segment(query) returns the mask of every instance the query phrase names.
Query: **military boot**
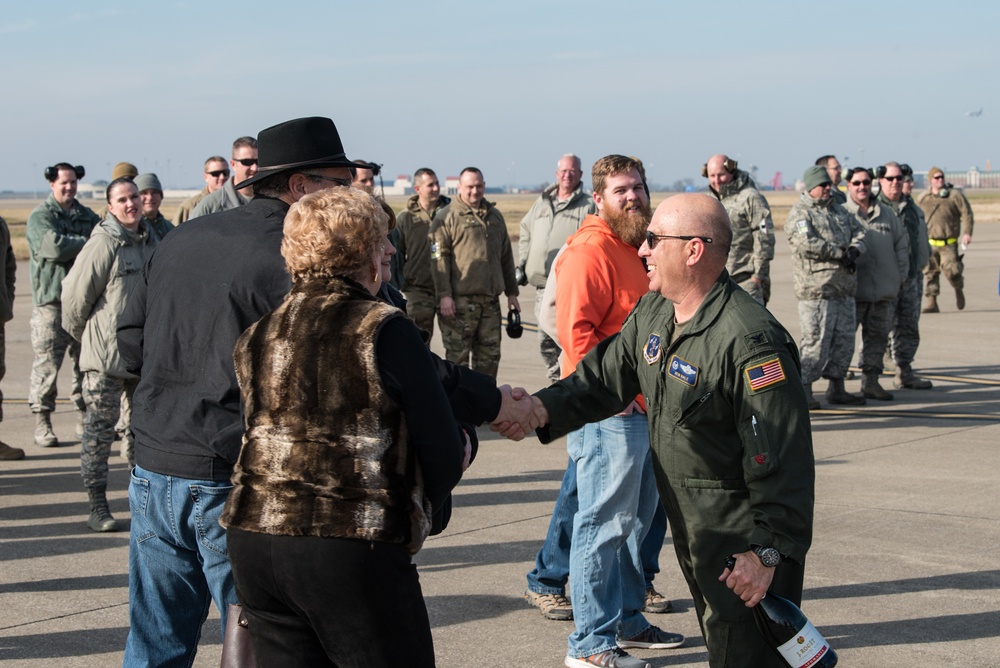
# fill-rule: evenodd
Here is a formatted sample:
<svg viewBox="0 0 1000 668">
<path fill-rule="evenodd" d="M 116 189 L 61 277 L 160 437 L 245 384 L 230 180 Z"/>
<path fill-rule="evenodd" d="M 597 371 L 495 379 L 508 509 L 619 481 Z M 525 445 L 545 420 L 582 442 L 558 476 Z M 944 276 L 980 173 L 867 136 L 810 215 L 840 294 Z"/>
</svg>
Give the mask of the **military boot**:
<svg viewBox="0 0 1000 668">
<path fill-rule="evenodd" d="M 36 426 L 34 434 L 34 440 L 35 444 L 41 447 L 53 447 L 58 445 L 58 440 L 53 431 L 49 412 L 39 412 L 35 414 L 36 420 Z"/>
<path fill-rule="evenodd" d="M 817 410 L 821 408 L 820 403 L 814 399 L 813 392 L 812 383 L 808 384 L 805 384 L 804 387 L 807 399 L 807 405 L 809 410 Z"/>
<path fill-rule="evenodd" d="M 24 459 L 25 454 L 23 449 L 12 447 L 1 441 L 0 442 L 0 460 L 9 461 Z"/>
<path fill-rule="evenodd" d="M 111 516 L 106 495 L 106 487 L 98 487 L 96 488 L 88 488 L 88 493 L 90 505 L 90 515 L 86 525 L 95 532 L 113 532 L 118 530 L 118 525 L 115 519 Z"/>
<path fill-rule="evenodd" d="M 939 308 L 937 303 L 937 299 L 935 295 L 928 295 L 927 298 L 927 302 L 926 306 L 922 309 L 922 313 L 939 313 Z M 963 306 L 964 304 L 964 296 L 963 298 Z"/>
<path fill-rule="evenodd" d="M 827 391 L 825 395 L 827 400 L 832 404 L 843 405 L 866 405 L 866 399 L 862 396 L 854 395 L 846 391 L 844 385 L 844 379 L 830 379 Z"/>
<path fill-rule="evenodd" d="M 956 298 L 957 306 L 958 310 L 963 310 L 966 304 L 964 293 L 961 288 L 956 288 Z"/>
<path fill-rule="evenodd" d="M 876 372 L 867 372 L 863 374 L 862 389 L 862 395 L 868 399 L 883 401 L 889 401 L 894 399 L 893 395 L 881 387 L 878 380 L 879 374 Z"/>
<path fill-rule="evenodd" d="M 897 373 L 893 383 L 896 388 L 919 389 L 929 389 L 933 386 L 931 381 L 917 376 L 913 371 L 910 364 L 906 363 L 900 363 L 897 369 Z"/>
</svg>

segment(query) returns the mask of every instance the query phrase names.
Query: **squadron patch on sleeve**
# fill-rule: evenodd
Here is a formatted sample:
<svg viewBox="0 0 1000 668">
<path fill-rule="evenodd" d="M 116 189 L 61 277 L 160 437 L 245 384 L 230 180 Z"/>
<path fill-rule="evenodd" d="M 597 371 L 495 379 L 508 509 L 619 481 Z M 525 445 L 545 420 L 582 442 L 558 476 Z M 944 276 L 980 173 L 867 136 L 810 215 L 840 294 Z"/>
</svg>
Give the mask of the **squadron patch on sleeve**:
<svg viewBox="0 0 1000 668">
<path fill-rule="evenodd" d="M 746 368 L 744 372 L 750 390 L 754 393 L 758 392 L 766 388 L 783 382 L 787 380 L 780 359 L 776 357 Z"/>
<path fill-rule="evenodd" d="M 659 334 L 654 333 L 649 335 L 647 343 L 643 351 L 643 356 L 647 364 L 651 365 L 655 363 L 659 360 L 661 351 L 661 338 Z"/>
<path fill-rule="evenodd" d="M 797 233 L 802 234 L 809 234 L 810 228 L 808 220 L 803 219 L 795 223 L 795 229 Z"/>
<path fill-rule="evenodd" d="M 671 357 L 668 372 L 671 377 L 692 387 L 696 385 L 698 377 L 699 371 L 698 367 L 680 358 L 676 354 Z"/>
</svg>

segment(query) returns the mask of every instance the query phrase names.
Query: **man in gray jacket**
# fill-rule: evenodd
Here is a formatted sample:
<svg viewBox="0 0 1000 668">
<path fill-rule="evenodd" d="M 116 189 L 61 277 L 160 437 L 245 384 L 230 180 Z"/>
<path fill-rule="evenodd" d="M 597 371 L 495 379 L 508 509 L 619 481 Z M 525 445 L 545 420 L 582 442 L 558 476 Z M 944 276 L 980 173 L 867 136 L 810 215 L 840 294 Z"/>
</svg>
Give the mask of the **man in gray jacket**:
<svg viewBox="0 0 1000 668">
<path fill-rule="evenodd" d="M 234 141 L 230 163 L 232 170 L 232 178 L 226 181 L 224 185 L 202 199 L 191 212 L 189 219 L 236 208 L 249 202 L 253 195 L 252 188 L 243 188 L 238 190 L 234 187 L 236 183 L 245 182 L 257 174 L 258 170 L 258 152 L 257 141 L 254 137 L 244 136 Z"/>
<path fill-rule="evenodd" d="M 575 155 L 571 153 L 561 157 L 557 164 L 556 183 L 545 189 L 529 210 L 520 223 L 518 285 L 525 285 L 529 283 L 536 288 L 535 318 L 540 318 L 544 288 L 556 255 L 570 235 L 576 232 L 585 217 L 597 211 L 592 198 L 582 189 L 582 161 Z M 562 351 L 555 340 L 539 328 L 539 346 L 549 379 L 554 382 L 560 379 L 560 367 L 559 358 Z"/>
<path fill-rule="evenodd" d="M 893 395 L 882 388 L 878 380 L 884 366 L 884 358 L 894 313 L 894 302 L 909 272 L 909 242 L 905 231 L 895 214 L 886 206 L 878 202 L 872 195 L 873 171 L 863 168 L 851 168 L 847 173 L 849 198 L 843 207 L 865 228 L 866 253 L 857 259 L 856 321 L 862 333 L 859 363 L 863 374 L 862 391 L 865 398 L 884 401 L 893 399 Z"/>
</svg>

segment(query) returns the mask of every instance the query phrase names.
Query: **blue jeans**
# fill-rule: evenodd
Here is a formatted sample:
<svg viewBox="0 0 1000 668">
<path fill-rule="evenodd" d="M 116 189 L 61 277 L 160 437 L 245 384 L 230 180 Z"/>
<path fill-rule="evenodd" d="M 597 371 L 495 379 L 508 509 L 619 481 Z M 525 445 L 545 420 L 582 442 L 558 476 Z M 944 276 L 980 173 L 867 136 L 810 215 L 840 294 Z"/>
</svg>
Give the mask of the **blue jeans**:
<svg viewBox="0 0 1000 668">
<path fill-rule="evenodd" d="M 222 628 L 224 633 L 228 604 L 237 602 L 234 582 L 228 558 L 225 529 L 217 523 L 232 487 L 231 482 L 193 480 L 158 474 L 136 466 L 132 471 L 129 492 L 131 520 L 129 563 L 130 628 L 122 666 L 190 667 L 193 663 L 202 627 L 213 599 L 222 616 Z"/>
<path fill-rule="evenodd" d="M 570 553 L 570 583 L 576 629 L 568 638 L 568 654 L 573 657 L 585 657 L 615 648 L 617 637 L 631 638 L 651 626 L 641 613 L 646 598 L 638 547 L 648 532 L 659 499 L 653 474 L 647 419 L 644 414 L 634 413 L 627 416 L 616 416 L 588 425 L 567 435 L 567 449 L 576 466 L 579 509 L 574 517 L 573 538 Z"/>
<path fill-rule="evenodd" d="M 527 574 L 528 589 L 536 593 L 564 595 L 569 575 L 573 520 L 578 508 L 576 464 L 570 457 L 548 529 L 545 541 L 536 556 L 535 568 Z M 644 589 L 652 588 L 655 576 L 659 571 L 658 558 L 667 529 L 667 518 L 662 504 L 657 504 L 655 513 L 647 534 L 640 545 L 640 557 L 644 579 Z"/>
</svg>

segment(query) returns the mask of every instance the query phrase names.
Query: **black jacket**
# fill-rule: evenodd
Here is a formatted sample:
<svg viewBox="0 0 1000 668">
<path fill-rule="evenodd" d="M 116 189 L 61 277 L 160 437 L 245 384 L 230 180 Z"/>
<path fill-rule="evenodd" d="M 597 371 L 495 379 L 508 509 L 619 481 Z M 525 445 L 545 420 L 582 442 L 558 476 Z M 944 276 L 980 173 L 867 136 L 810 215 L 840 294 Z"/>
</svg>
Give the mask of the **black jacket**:
<svg viewBox="0 0 1000 668">
<path fill-rule="evenodd" d="M 244 427 L 240 411 L 240 394 L 232 359 L 236 340 L 248 327 L 280 304 L 292 285 L 279 252 L 287 203 L 259 196 L 243 207 L 191 220 L 168 235 L 150 258 L 118 324 L 119 350 L 128 370 L 140 376 L 134 397 L 131 427 L 135 435 L 136 463 L 143 468 L 161 474 L 199 480 L 229 480 L 239 452 Z"/>
</svg>

